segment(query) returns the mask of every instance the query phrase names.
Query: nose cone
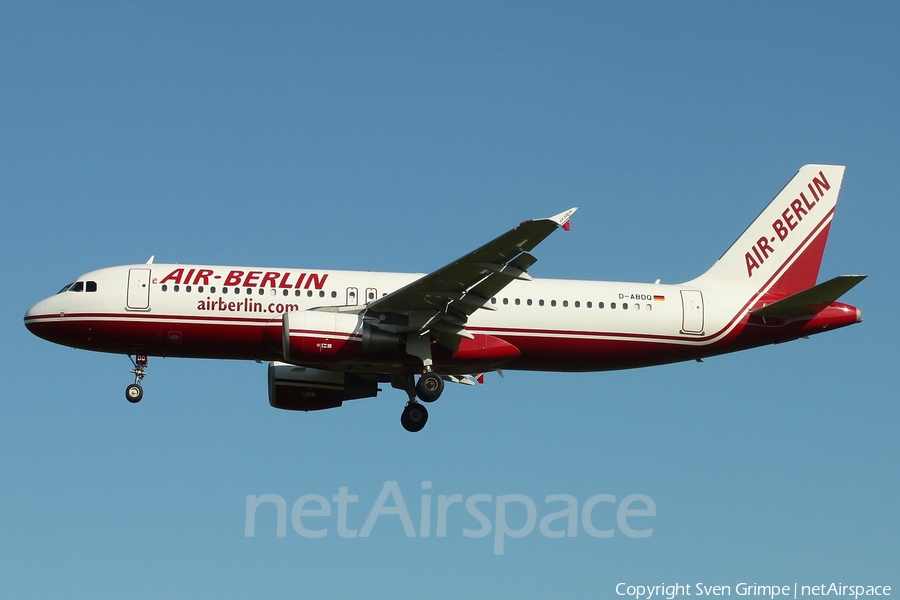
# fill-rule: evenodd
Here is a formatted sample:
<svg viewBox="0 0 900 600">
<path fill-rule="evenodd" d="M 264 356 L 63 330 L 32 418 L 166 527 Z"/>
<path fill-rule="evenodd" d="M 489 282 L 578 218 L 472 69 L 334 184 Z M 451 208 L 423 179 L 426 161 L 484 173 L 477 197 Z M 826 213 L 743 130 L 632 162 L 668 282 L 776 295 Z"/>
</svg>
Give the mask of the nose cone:
<svg viewBox="0 0 900 600">
<path fill-rule="evenodd" d="M 27 329 L 36 336 L 52 341 L 48 327 L 53 323 L 64 317 L 66 313 L 60 313 L 53 311 L 48 298 L 37 303 L 26 311 L 24 318 L 24 323 Z"/>
<path fill-rule="evenodd" d="M 26 312 L 24 316 L 24 323 L 26 327 L 33 333 L 37 315 L 41 314 L 40 313 L 40 308 L 44 301 L 42 301 L 29 308 Z"/>
</svg>

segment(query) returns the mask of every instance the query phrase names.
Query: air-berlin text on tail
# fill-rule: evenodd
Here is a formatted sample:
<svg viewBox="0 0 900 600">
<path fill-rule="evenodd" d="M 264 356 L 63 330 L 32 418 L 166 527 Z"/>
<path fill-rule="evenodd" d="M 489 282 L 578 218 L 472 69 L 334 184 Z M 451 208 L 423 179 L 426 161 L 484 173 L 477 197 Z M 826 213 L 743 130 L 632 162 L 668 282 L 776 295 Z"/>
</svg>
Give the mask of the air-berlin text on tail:
<svg viewBox="0 0 900 600">
<path fill-rule="evenodd" d="M 811 213 L 819 201 L 831 187 L 824 174 L 821 170 L 806 186 L 809 195 L 804 191 L 791 201 L 772 224 L 774 235 L 770 237 L 762 236 L 755 242 L 750 251 L 745 254 L 745 260 L 748 273 L 748 277 L 753 277 L 754 269 L 758 269 L 775 251 L 776 238 L 779 242 L 785 241 L 802 220 Z"/>
<path fill-rule="evenodd" d="M 265 287 L 289 289 L 312 289 L 321 290 L 324 286 L 328 274 L 291 271 L 229 270 L 227 274 L 217 273 L 215 269 L 201 268 L 177 268 L 158 281 L 154 279 L 153 283 L 162 284 L 166 283 L 192 285 L 210 285 L 210 280 L 225 286 L 252 287 Z"/>
</svg>

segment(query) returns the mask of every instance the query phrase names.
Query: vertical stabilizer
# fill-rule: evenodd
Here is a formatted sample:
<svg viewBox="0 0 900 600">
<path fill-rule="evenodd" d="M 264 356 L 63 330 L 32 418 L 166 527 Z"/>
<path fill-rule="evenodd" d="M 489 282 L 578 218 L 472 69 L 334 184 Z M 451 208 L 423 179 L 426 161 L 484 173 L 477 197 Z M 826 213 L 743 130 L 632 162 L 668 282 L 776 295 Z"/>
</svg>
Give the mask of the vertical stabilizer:
<svg viewBox="0 0 900 600">
<path fill-rule="evenodd" d="M 816 282 L 845 167 L 824 165 L 805 165 L 716 263 L 705 274 L 689 283 L 699 285 L 738 287 L 758 291 L 769 289 L 777 293 L 788 295 L 813 287 Z"/>
</svg>

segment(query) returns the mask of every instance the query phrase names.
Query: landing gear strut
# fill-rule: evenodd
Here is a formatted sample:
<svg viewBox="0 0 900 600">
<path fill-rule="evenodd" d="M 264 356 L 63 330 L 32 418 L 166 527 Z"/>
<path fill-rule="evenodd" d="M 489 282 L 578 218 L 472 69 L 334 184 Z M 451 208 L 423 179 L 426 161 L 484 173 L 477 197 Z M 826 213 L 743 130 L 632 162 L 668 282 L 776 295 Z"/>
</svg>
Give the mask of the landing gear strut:
<svg viewBox="0 0 900 600">
<path fill-rule="evenodd" d="M 146 375 L 146 370 L 149 358 L 145 355 L 136 355 L 132 361 L 134 368 L 129 371 L 135 375 L 135 382 L 127 387 L 125 393 L 126 398 L 129 402 L 134 403 L 140 402 L 143 396 L 143 390 L 140 384 L 142 380 Z"/>
<path fill-rule="evenodd" d="M 420 323 L 421 334 L 409 333 L 406 338 L 406 351 L 409 355 L 419 358 L 422 362 L 423 369 L 418 381 L 414 384 L 414 376 L 410 373 L 396 375 L 392 381 L 392 386 L 406 391 L 409 396 L 409 400 L 401 416 L 401 423 L 406 430 L 412 432 L 418 432 L 423 428 L 427 420 L 428 414 L 426 408 L 417 402 L 417 398 L 423 402 L 429 403 L 437 400 L 443 391 L 444 385 L 443 378 L 432 370 L 433 363 L 431 347 L 432 343 L 431 336 L 426 327 L 427 323 Z"/>
</svg>

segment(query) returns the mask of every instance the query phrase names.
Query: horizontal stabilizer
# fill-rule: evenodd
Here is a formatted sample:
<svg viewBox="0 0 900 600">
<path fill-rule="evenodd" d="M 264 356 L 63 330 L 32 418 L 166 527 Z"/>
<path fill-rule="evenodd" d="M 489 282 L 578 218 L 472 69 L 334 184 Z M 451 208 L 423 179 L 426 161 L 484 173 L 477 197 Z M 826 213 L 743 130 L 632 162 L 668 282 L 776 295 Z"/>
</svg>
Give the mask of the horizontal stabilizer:
<svg viewBox="0 0 900 600">
<path fill-rule="evenodd" d="M 750 315 L 764 317 L 789 317 L 816 314 L 835 301 L 865 278 L 865 275 L 845 275 L 836 277 L 830 280 L 761 308 L 750 311 Z"/>
</svg>

